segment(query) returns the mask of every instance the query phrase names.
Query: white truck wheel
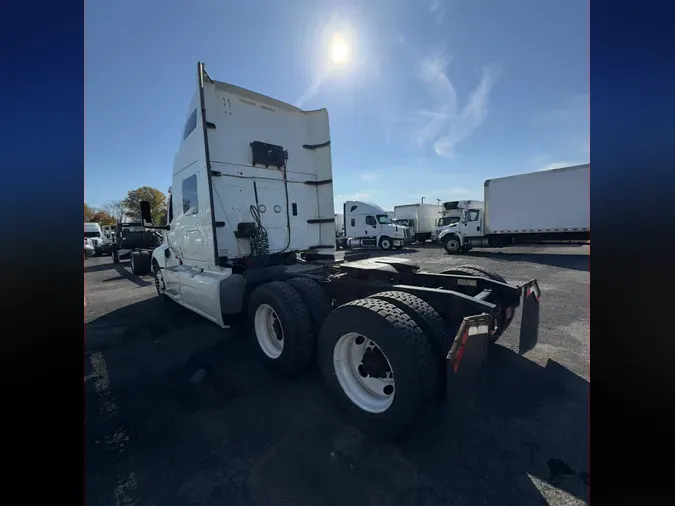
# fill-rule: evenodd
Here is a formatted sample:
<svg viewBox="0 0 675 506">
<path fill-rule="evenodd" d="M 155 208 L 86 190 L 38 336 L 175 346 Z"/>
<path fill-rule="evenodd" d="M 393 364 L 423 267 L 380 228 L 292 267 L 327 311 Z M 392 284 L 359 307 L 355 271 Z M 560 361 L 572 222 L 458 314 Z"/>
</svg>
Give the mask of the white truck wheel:
<svg viewBox="0 0 675 506">
<path fill-rule="evenodd" d="M 249 297 L 248 312 L 252 328 L 260 349 L 263 361 L 284 376 L 296 376 L 305 371 L 310 362 L 314 351 L 315 341 L 311 318 L 307 306 L 296 289 L 284 282 L 270 282 L 257 287 Z"/>
<path fill-rule="evenodd" d="M 339 307 L 330 314 L 322 327 L 317 346 L 317 354 L 320 369 L 330 391 L 362 431 L 376 437 L 390 438 L 400 435 L 411 428 L 427 410 L 429 403 L 435 398 L 439 388 L 439 364 L 428 341 L 420 327 L 403 311 L 386 301 L 372 298 L 356 300 Z"/>
<path fill-rule="evenodd" d="M 379 247 L 383 250 L 388 251 L 392 249 L 393 245 L 393 243 L 392 239 L 387 236 L 385 236 L 380 238 L 379 243 Z"/>
<path fill-rule="evenodd" d="M 445 251 L 449 254 L 455 254 L 461 251 L 461 245 L 459 240 L 456 236 L 452 235 L 444 239 L 443 244 Z"/>
</svg>

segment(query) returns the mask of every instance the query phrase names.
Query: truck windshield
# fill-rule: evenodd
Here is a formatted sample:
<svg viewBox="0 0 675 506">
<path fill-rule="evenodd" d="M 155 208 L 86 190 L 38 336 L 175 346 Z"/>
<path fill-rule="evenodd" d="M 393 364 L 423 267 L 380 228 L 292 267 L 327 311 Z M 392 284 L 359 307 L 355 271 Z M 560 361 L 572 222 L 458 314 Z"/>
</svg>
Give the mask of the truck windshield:
<svg viewBox="0 0 675 506">
<path fill-rule="evenodd" d="M 381 224 L 391 224 L 390 219 L 388 215 L 379 214 L 381 215 L 376 215 L 377 221 Z"/>
<path fill-rule="evenodd" d="M 84 232 L 84 238 L 97 238 L 101 237 L 100 233 L 96 231 L 91 231 L 89 232 Z"/>
<path fill-rule="evenodd" d="M 460 221 L 460 217 L 443 217 L 438 219 L 437 226 L 440 227 L 446 226 Z"/>
</svg>

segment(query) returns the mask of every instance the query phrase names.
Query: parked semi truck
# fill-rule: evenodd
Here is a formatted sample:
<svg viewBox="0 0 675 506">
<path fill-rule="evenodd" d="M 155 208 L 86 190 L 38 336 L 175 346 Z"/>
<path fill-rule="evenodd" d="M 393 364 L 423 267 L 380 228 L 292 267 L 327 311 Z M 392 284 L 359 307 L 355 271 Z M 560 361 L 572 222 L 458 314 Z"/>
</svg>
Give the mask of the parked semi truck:
<svg viewBox="0 0 675 506">
<path fill-rule="evenodd" d="M 123 260 L 130 260 L 131 272 L 137 275 L 147 274 L 150 271 L 152 251 L 162 242 L 157 231 L 157 230 L 145 228 L 142 223 L 136 222 L 132 222 L 124 223 L 118 222 L 113 236 L 114 240 L 111 246 L 111 252 L 114 263 L 119 263 Z"/>
<path fill-rule="evenodd" d="M 379 206 L 375 204 L 358 201 L 346 201 L 343 207 L 344 225 L 344 234 L 338 244 L 343 247 L 356 248 L 379 248 L 383 250 L 400 249 L 407 243 L 411 241 L 411 231 L 406 227 L 397 225 L 391 222 L 388 212 Z"/>
<path fill-rule="evenodd" d="M 458 267 L 440 274 L 424 272 L 410 261 L 388 257 L 341 262 L 334 261 L 335 229 L 329 120 L 326 109 L 307 111 L 260 94 L 210 78 L 199 62 L 196 77 L 197 85 L 189 106 L 180 146 L 174 160 L 172 190 L 168 205 L 168 226 L 154 227 L 149 202 L 141 202 L 142 225 L 166 231 L 163 244 L 154 250 L 146 268 L 153 270 L 158 295 L 174 301 L 225 328 L 225 317 L 245 313 L 262 360 L 282 375 L 297 376 L 305 372 L 312 361 L 316 359 L 328 389 L 358 428 L 379 437 L 398 436 L 411 429 L 442 395 L 450 399 L 454 410 L 481 382 L 489 342 L 497 340 L 511 323 L 516 307 L 523 305 L 520 341 L 521 353 L 533 348 L 537 341 L 539 291 L 536 279 L 519 286 L 508 285 L 498 274 L 476 267 Z"/>
<path fill-rule="evenodd" d="M 412 231 L 415 242 L 424 242 L 431 239 L 439 217 L 441 218 L 442 206 L 438 205 L 418 203 L 416 204 L 401 205 L 393 207 L 395 216 L 394 223 L 409 227 Z"/>
<path fill-rule="evenodd" d="M 93 222 L 88 223 L 84 223 L 84 238 L 90 240 L 94 248 L 94 256 L 98 256 L 102 254 L 103 250 L 102 231 L 100 224 Z"/>
<path fill-rule="evenodd" d="M 439 239 L 448 253 L 453 254 L 468 251 L 475 247 L 487 248 L 526 244 L 584 244 L 590 240 L 590 214 L 589 191 L 590 164 L 550 170 L 486 180 L 484 184 L 484 208 L 464 209 L 459 222 L 448 227 L 439 234 Z"/>
<path fill-rule="evenodd" d="M 441 217 L 437 220 L 435 228 L 431 238 L 434 242 L 438 240 L 438 237 L 448 226 L 459 222 L 462 216 L 463 210 L 468 209 L 481 209 L 485 206 L 482 201 L 472 200 L 466 200 L 462 201 L 452 201 L 444 202 L 442 205 Z"/>
</svg>

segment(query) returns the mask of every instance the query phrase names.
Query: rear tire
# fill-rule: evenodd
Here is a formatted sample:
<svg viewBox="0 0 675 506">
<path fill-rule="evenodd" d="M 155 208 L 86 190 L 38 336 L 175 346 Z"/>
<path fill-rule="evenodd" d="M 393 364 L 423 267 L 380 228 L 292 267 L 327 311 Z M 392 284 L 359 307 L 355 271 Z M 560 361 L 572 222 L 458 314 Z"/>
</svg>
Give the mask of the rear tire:
<svg viewBox="0 0 675 506">
<path fill-rule="evenodd" d="M 507 284 L 506 280 L 499 274 L 487 268 L 481 266 L 475 265 L 460 265 L 461 268 L 471 269 L 480 272 L 485 276 L 482 276 L 501 283 Z"/>
<path fill-rule="evenodd" d="M 263 361 L 281 375 L 289 377 L 297 376 L 304 372 L 311 361 L 315 345 L 315 341 L 310 314 L 307 306 L 296 289 L 288 283 L 275 281 L 261 285 L 254 290 L 249 298 L 248 313 L 253 331 L 259 345 L 260 353 Z"/>
<path fill-rule="evenodd" d="M 443 271 L 440 274 L 461 274 L 490 279 L 501 283 L 508 284 L 502 276 L 495 272 L 481 266 L 473 265 L 464 265 Z M 508 324 L 504 325 L 507 320 L 507 308 L 502 308 L 499 317 L 501 320 L 497 326 L 500 330 L 489 335 L 488 339 L 490 343 L 495 343 L 501 336 L 508 326 Z M 515 308 L 511 308 L 511 318 L 513 318 Z"/>
<path fill-rule="evenodd" d="M 444 321 L 438 312 L 428 303 L 419 297 L 405 292 L 397 291 L 387 291 L 377 293 L 368 297 L 387 301 L 403 311 L 414 320 L 423 331 L 427 337 L 435 355 L 443 361 L 452 344 L 454 339 L 454 335 L 450 335 Z"/>
<path fill-rule="evenodd" d="M 334 310 L 324 322 L 317 345 L 318 363 L 328 388 L 359 429 L 365 433 L 377 438 L 394 438 L 402 435 L 422 419 L 439 388 L 439 368 L 434 352 L 423 331 L 411 317 L 388 301 L 373 298 L 352 301 Z M 390 372 L 383 372 L 376 368 L 383 367 L 382 359 L 364 360 L 367 355 L 378 355 L 372 350 L 379 350 L 385 359 Z M 376 392 L 363 386 L 365 381 L 373 385 L 384 384 L 390 380 L 391 384 Z M 357 346 L 368 348 L 372 344 L 376 345 L 365 354 Z"/>
<path fill-rule="evenodd" d="M 332 300 L 328 293 L 320 284 L 313 280 L 308 278 L 297 277 L 289 279 L 287 283 L 297 290 L 307 307 L 312 321 L 312 325 L 315 335 L 318 336 L 321 327 L 326 319 L 333 309 Z"/>
<path fill-rule="evenodd" d="M 133 274 L 138 276 L 148 274 L 151 270 L 151 258 L 149 252 L 145 251 L 135 251 L 131 253 L 131 270 Z"/>
</svg>

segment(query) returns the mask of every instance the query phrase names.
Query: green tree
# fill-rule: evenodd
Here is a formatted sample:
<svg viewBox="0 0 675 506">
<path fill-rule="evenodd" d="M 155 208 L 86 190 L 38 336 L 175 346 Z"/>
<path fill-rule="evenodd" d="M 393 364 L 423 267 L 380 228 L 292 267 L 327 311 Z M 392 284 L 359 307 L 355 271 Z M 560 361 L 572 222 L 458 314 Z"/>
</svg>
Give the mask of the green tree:
<svg viewBox="0 0 675 506">
<path fill-rule="evenodd" d="M 134 190 L 129 191 L 127 196 L 123 201 L 126 208 L 125 214 L 134 221 L 141 221 L 140 210 L 140 202 L 144 200 L 148 201 L 151 206 L 153 223 L 159 224 L 162 215 L 166 213 L 166 205 L 167 199 L 165 194 L 155 188 L 144 186 Z"/>
</svg>

